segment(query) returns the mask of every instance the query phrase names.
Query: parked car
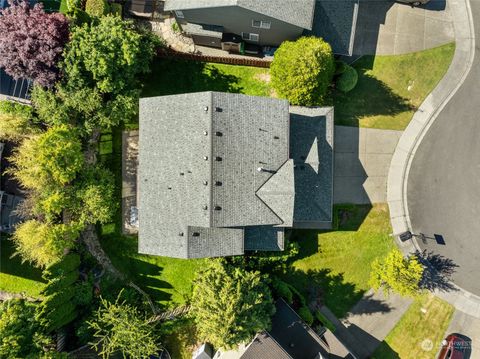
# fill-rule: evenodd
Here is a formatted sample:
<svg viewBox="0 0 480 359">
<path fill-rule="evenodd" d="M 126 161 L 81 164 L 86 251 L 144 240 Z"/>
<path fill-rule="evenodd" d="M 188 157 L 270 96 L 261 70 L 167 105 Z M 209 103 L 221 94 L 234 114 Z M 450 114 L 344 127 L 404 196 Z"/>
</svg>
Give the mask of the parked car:
<svg viewBox="0 0 480 359">
<path fill-rule="evenodd" d="M 398 2 L 409 4 L 413 6 L 418 6 L 427 4 L 430 0 L 395 0 Z"/>
<path fill-rule="evenodd" d="M 442 342 L 442 348 L 437 358 L 438 359 L 462 359 L 466 358 L 467 348 L 469 350 L 470 344 L 460 337 L 454 334 L 449 334 Z"/>
</svg>

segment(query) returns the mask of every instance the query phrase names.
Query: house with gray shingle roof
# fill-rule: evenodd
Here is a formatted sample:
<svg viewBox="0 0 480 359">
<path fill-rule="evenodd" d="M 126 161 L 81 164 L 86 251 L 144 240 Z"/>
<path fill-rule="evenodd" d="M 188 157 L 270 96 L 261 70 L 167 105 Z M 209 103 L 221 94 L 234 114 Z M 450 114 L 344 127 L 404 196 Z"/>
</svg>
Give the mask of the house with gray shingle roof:
<svg viewBox="0 0 480 359">
<path fill-rule="evenodd" d="M 305 30 L 312 30 L 312 25 L 316 0 L 190 0 L 189 0 L 166 0 L 164 10 L 173 12 L 178 23 L 184 32 L 191 36 L 196 44 L 220 48 L 232 51 L 240 51 L 242 43 L 253 44 L 263 46 L 277 46 L 286 40 L 294 40 L 302 35 Z"/>
<path fill-rule="evenodd" d="M 138 191 L 139 253 L 182 258 L 191 258 L 242 255 L 245 251 L 266 250 L 284 250 L 285 228 L 330 228 L 332 219 L 333 169 L 333 109 L 292 107 L 285 100 L 215 92 L 203 92 L 140 99 Z"/>
</svg>

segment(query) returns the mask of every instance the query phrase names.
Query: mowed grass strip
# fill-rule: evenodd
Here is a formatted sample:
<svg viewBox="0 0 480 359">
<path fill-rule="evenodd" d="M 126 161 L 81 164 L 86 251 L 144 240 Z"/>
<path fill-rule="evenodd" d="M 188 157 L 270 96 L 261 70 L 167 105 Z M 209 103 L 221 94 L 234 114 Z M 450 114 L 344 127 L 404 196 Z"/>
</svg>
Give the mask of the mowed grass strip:
<svg viewBox="0 0 480 359">
<path fill-rule="evenodd" d="M 337 125 L 356 126 L 383 129 L 404 130 L 415 112 L 427 96 L 436 86 L 446 73 L 454 55 L 455 45 L 454 43 L 427 50 L 404 55 L 386 56 L 363 56 L 353 66 L 357 69 L 359 76 L 357 87 L 347 94 L 343 94 L 338 91 L 333 92 L 333 104 L 335 108 L 335 121 Z"/>
<path fill-rule="evenodd" d="M 347 209 L 338 208 L 339 218 L 339 230 L 329 232 L 307 231 L 294 231 L 293 238 L 299 242 L 300 248 L 298 259 L 294 261 L 292 266 L 294 271 L 286 275 L 286 279 L 300 290 L 307 296 L 312 286 L 320 287 L 326 305 L 339 317 L 343 317 L 348 311 L 363 295 L 369 288 L 368 282 L 372 263 L 375 258 L 385 256 L 394 246 L 393 240 L 389 235 L 391 231 L 388 208 L 386 204 L 377 204 L 372 207 L 368 206 L 348 206 Z"/>
<path fill-rule="evenodd" d="M 45 287 L 45 281 L 41 278 L 42 271 L 26 262 L 22 264 L 20 256 L 11 257 L 15 251 L 12 240 L 2 239 L 0 242 L 0 290 L 12 293 L 22 293 L 30 297 L 38 298 L 42 289 Z"/>
<path fill-rule="evenodd" d="M 262 68 L 190 61 L 157 58 L 152 62 L 151 71 L 145 78 L 143 82 L 144 86 L 141 95 L 143 97 L 148 97 L 207 91 L 214 91 L 246 94 L 256 96 L 269 96 L 271 91 L 269 84 L 270 78 L 268 69 Z"/>
<path fill-rule="evenodd" d="M 393 358 L 412 359 L 432 359 L 436 357 L 442 341 L 446 335 L 446 331 L 452 318 L 454 311 L 454 307 L 450 304 L 431 294 L 426 294 L 414 302 L 382 343 L 372 357 L 374 359 L 389 359 Z"/>
</svg>

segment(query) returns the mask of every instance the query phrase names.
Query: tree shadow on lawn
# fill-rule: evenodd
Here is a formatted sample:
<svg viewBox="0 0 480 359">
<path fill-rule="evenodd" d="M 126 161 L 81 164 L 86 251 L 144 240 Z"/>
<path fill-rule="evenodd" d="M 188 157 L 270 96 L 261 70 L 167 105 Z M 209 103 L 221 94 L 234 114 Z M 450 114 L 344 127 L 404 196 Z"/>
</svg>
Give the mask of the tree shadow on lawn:
<svg viewBox="0 0 480 359">
<path fill-rule="evenodd" d="M 351 307 L 359 301 L 364 296 L 364 291 L 356 288 L 355 284 L 346 282 L 342 273 L 336 274 L 332 273 L 329 269 L 311 270 L 305 271 L 297 270 L 292 268 L 290 272 L 286 274 L 286 281 L 298 289 L 305 297 L 308 303 L 314 302 L 325 305 L 339 318 L 344 317 Z"/>
<path fill-rule="evenodd" d="M 132 281 L 146 291 L 155 301 L 159 302 L 163 301 L 167 302 L 171 300 L 172 294 L 165 291 L 164 289 L 171 289 L 174 287 L 169 283 L 160 279 L 163 267 L 153 264 L 141 259 L 137 253 L 137 239 L 133 236 L 124 236 L 117 233 L 103 234 L 101 241 L 102 246 L 116 268 L 126 275 L 128 279 Z"/>
<path fill-rule="evenodd" d="M 238 84 L 239 78 L 235 76 L 223 73 L 216 68 L 206 63 L 194 61 L 166 59 L 162 58 L 155 58 L 151 66 L 151 73 L 148 74 L 143 81 L 144 85 L 141 96 L 146 97 L 167 95 L 207 91 L 214 91 L 236 93 L 240 93 L 242 89 Z"/>
<path fill-rule="evenodd" d="M 367 217 L 373 205 L 365 205 L 341 204 L 339 205 L 335 205 L 333 211 L 334 220 L 332 226 L 335 228 L 331 230 L 319 230 L 297 229 L 293 229 L 288 232 L 289 240 L 298 243 L 300 248 L 298 255 L 293 258 L 294 261 L 311 256 L 319 252 L 318 234 L 327 233 L 334 231 L 358 231 L 360 227 Z"/>
<path fill-rule="evenodd" d="M 370 56 L 366 56 L 360 60 L 354 66 L 358 73 L 358 82 L 356 88 L 346 94 L 335 90 L 332 94 L 335 111 L 335 125 L 359 126 L 360 120 L 365 117 L 376 116 L 394 116 L 404 112 L 414 111 L 415 107 L 410 103 L 409 99 L 403 97 L 393 92 L 391 88 L 382 81 L 365 72 L 373 68 L 374 57 Z"/>
</svg>

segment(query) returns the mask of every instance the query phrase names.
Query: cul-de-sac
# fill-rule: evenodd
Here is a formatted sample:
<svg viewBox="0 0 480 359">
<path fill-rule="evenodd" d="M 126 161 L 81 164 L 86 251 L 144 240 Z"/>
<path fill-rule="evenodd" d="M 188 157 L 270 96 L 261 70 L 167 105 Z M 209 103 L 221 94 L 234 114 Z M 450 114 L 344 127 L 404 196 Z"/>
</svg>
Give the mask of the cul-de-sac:
<svg viewBox="0 0 480 359">
<path fill-rule="evenodd" d="M 0 0 L 0 359 L 480 359 L 480 39 L 480 1 L 469 0 Z"/>
</svg>

